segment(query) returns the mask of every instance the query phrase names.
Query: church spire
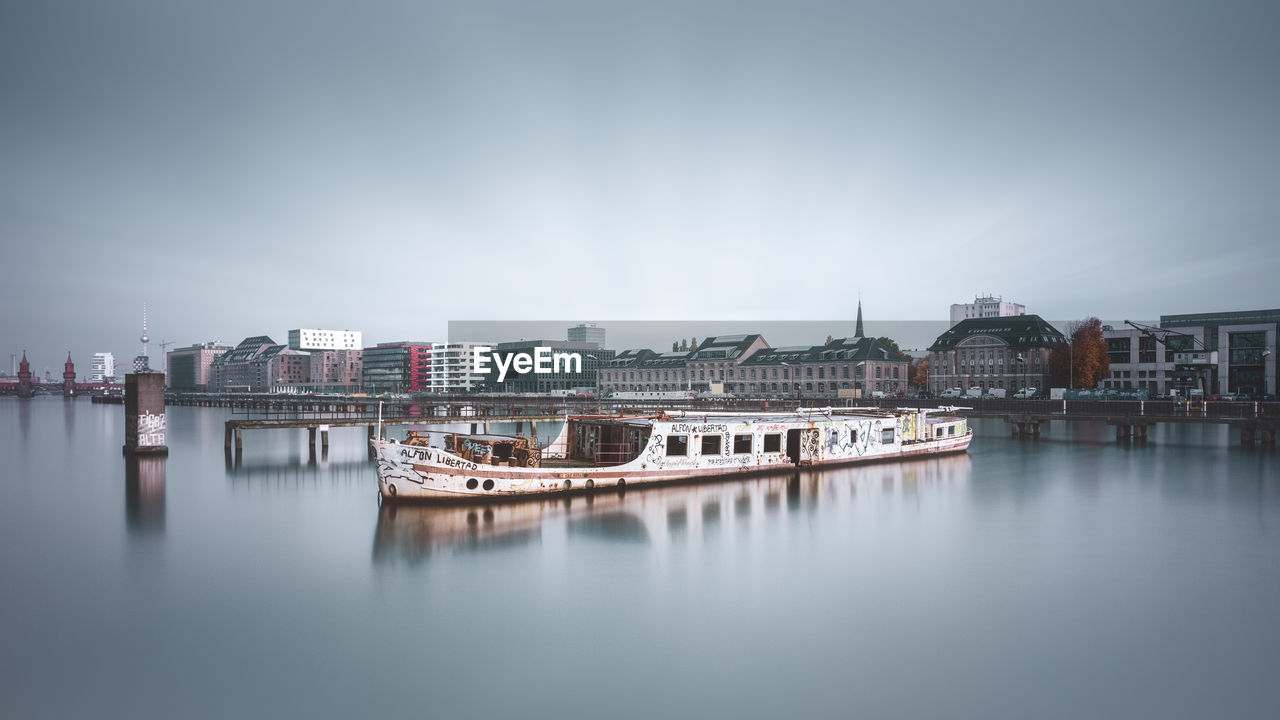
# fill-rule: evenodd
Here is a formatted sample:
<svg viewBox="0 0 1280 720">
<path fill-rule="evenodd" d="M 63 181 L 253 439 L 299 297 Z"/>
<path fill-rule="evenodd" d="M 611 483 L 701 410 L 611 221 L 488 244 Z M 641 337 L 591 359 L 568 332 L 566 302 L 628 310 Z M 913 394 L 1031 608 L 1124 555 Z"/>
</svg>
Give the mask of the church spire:
<svg viewBox="0 0 1280 720">
<path fill-rule="evenodd" d="M 863 317 L 862 312 L 861 302 L 859 297 L 858 304 L 855 332 L 855 337 L 858 338 L 864 337 Z"/>
</svg>

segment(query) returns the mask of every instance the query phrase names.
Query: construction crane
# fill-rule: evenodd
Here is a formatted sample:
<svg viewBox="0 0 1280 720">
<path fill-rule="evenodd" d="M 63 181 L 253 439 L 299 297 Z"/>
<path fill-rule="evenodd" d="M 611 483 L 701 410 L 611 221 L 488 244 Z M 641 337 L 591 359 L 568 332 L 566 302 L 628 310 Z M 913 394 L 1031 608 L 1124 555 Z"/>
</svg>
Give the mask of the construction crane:
<svg viewBox="0 0 1280 720">
<path fill-rule="evenodd" d="M 1210 369 L 1218 365 L 1217 351 L 1210 351 L 1198 336 L 1166 328 L 1161 328 L 1125 320 L 1126 324 L 1173 352 L 1174 362 L 1174 373 L 1173 384 L 1181 388 L 1197 385 L 1202 397 L 1207 390 L 1207 378 Z M 1169 345 L 1170 338 L 1179 338 L 1174 347 Z"/>
<path fill-rule="evenodd" d="M 163 367 L 163 371 L 167 379 L 167 347 L 176 344 L 175 342 L 166 340 L 157 343 L 161 348 L 164 359 L 162 366 Z M 168 382 L 166 378 L 166 383 Z"/>
</svg>

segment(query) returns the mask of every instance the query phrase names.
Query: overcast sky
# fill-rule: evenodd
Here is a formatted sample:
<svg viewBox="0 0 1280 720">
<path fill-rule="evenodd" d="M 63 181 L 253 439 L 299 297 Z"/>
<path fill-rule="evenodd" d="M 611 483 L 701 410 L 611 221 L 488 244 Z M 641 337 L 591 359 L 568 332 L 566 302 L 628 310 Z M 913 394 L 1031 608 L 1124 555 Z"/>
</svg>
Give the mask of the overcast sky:
<svg viewBox="0 0 1280 720">
<path fill-rule="evenodd" d="M 0 20 L 0 237 L 4 245 L 2 352 L 29 352 L 38 371 L 59 366 L 69 348 L 84 370 L 93 351 L 135 355 L 143 300 L 149 302 L 152 339 L 185 343 L 266 333 L 283 342 L 289 327 L 360 328 L 368 341 L 444 338 L 449 319 L 852 319 L 859 291 L 870 319 L 945 320 L 949 304 L 992 291 L 1048 318 L 1125 317 L 1280 306 L 1274 280 L 1280 263 L 1280 2 L 1027 2 L 604 2 L 270 2 L 63 2 L 5 2 Z"/>
</svg>

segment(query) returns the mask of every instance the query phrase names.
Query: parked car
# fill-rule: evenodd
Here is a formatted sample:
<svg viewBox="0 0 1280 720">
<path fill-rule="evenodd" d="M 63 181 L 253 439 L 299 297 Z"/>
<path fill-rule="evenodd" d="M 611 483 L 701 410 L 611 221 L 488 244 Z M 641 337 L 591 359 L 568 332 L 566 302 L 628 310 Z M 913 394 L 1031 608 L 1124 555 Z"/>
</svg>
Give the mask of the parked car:
<svg viewBox="0 0 1280 720">
<path fill-rule="evenodd" d="M 970 399 L 980 399 L 983 395 L 983 391 L 981 387 L 971 387 L 964 393 L 963 397 Z"/>
<path fill-rule="evenodd" d="M 1037 393 L 1037 388 L 1032 387 L 1028 387 L 1016 391 L 1013 397 L 1016 399 L 1030 399 L 1036 397 Z"/>
<path fill-rule="evenodd" d="M 939 395 L 940 398 L 960 398 L 963 394 L 963 389 L 956 387 L 943 390 Z"/>
<path fill-rule="evenodd" d="M 933 398 L 935 394 L 928 390 L 922 390 L 917 393 L 916 397 L 921 398 Z"/>
<path fill-rule="evenodd" d="M 1006 398 L 1006 390 L 1002 388 L 989 388 L 984 397 L 991 399 L 1002 399 Z"/>
<path fill-rule="evenodd" d="M 882 399 L 887 397 L 886 393 L 880 390 L 876 390 L 871 392 L 870 397 L 874 399 Z"/>
</svg>

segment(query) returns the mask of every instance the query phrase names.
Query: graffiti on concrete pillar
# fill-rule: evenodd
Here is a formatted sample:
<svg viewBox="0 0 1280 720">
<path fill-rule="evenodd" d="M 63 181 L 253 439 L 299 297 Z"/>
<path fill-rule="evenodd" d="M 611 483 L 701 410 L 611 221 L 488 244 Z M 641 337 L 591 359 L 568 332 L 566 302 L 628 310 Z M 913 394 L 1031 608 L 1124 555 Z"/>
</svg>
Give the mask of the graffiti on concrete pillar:
<svg viewBox="0 0 1280 720">
<path fill-rule="evenodd" d="M 137 417 L 137 443 L 138 447 L 149 446 L 165 446 L 166 414 L 153 414 L 145 411 Z"/>
</svg>

